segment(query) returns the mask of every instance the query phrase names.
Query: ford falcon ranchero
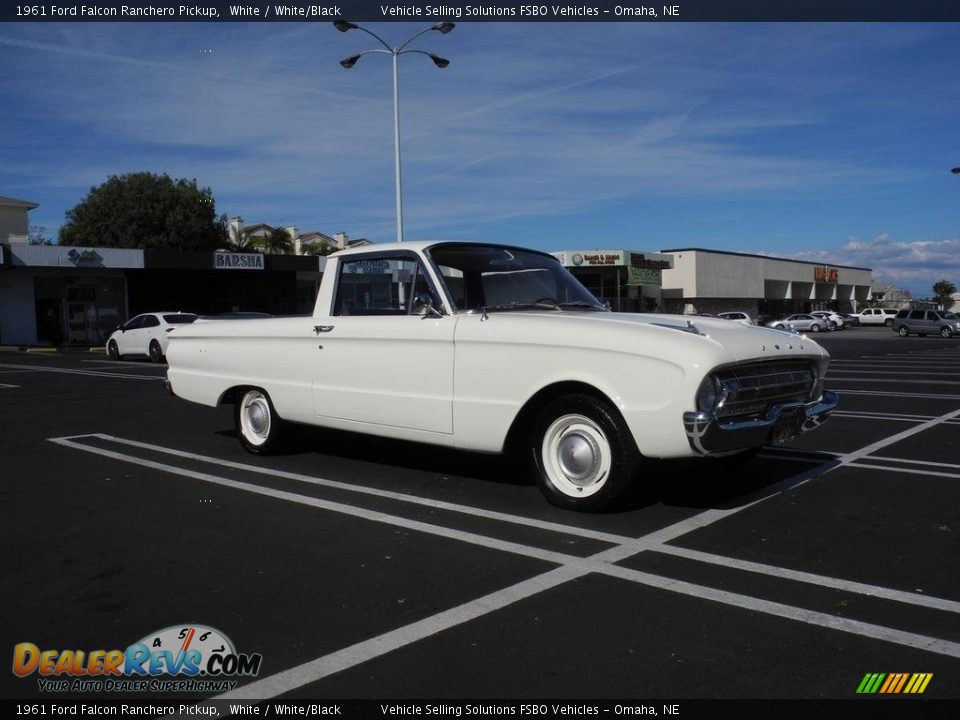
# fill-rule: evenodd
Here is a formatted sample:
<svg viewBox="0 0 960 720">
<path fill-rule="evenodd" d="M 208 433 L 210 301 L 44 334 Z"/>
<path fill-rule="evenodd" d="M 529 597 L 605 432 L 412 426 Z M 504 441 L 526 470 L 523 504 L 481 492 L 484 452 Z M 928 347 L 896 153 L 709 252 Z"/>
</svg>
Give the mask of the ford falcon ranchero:
<svg viewBox="0 0 960 720">
<path fill-rule="evenodd" d="M 267 454 L 281 447 L 293 422 L 490 453 L 517 449 L 548 501 L 564 508 L 594 511 L 611 507 L 634 483 L 645 481 L 641 467 L 650 458 L 720 457 L 733 464 L 752 457 L 762 445 L 782 441 L 822 423 L 837 405 L 837 394 L 823 389 L 829 355 L 820 345 L 800 335 L 712 318 L 610 312 L 550 254 L 515 247 L 465 242 L 406 242 L 345 250 L 329 256 L 312 317 L 283 317 L 188 324 L 169 334 L 167 388 L 178 397 L 211 406 L 232 403 L 238 439 L 250 453 Z"/>
</svg>

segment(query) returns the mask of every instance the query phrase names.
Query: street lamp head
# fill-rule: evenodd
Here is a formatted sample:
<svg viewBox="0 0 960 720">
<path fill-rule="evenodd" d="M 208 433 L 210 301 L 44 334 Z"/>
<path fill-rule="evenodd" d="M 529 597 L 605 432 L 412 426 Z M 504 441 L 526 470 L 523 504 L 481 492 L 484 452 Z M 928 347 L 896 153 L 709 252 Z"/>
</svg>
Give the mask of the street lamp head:
<svg viewBox="0 0 960 720">
<path fill-rule="evenodd" d="M 956 167 L 951 169 L 951 173 L 956 174 L 960 174 L 960 167 Z"/>
<path fill-rule="evenodd" d="M 346 32 L 350 30 L 355 29 L 358 27 L 356 24 L 343 20 L 338 20 L 333 22 L 334 27 L 341 32 Z"/>
<path fill-rule="evenodd" d="M 444 22 L 436 25 L 432 29 L 437 31 L 443 34 L 447 34 L 455 28 L 455 23 L 449 22 Z"/>
<path fill-rule="evenodd" d="M 436 55 L 427 53 L 428 55 L 433 62 L 438 68 L 442 69 L 447 67 L 450 63 L 450 61 L 446 59 Z"/>
<path fill-rule="evenodd" d="M 362 56 L 359 54 L 357 55 L 351 56 L 340 61 L 340 65 L 345 69 L 349 69 L 353 67 L 360 58 Z"/>
</svg>

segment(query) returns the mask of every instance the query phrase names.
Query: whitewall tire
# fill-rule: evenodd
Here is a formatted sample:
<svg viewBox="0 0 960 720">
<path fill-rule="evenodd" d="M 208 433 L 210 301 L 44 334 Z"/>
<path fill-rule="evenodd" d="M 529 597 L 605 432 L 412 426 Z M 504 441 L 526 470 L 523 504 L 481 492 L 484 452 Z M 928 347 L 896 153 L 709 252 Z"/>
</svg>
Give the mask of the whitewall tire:
<svg viewBox="0 0 960 720">
<path fill-rule="evenodd" d="M 576 394 L 557 398 L 544 407 L 533 427 L 528 446 L 537 483 L 548 501 L 559 507 L 584 511 L 598 511 L 608 509 L 631 487 L 638 470 L 640 458 L 633 439 L 620 416 L 609 404 L 589 395 Z"/>
<path fill-rule="evenodd" d="M 280 449 L 286 434 L 286 424 L 277 414 L 267 394 L 260 389 L 249 389 L 241 395 L 235 403 L 234 416 L 236 434 L 244 448 L 252 454 L 271 454 Z"/>
</svg>

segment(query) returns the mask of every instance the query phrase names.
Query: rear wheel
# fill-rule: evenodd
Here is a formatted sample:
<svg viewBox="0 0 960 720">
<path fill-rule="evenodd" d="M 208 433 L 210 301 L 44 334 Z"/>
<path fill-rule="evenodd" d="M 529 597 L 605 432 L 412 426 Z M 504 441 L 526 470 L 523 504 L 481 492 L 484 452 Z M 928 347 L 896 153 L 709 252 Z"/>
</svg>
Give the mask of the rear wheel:
<svg viewBox="0 0 960 720">
<path fill-rule="evenodd" d="M 590 395 L 578 394 L 557 398 L 546 405 L 535 422 L 529 440 L 528 447 L 536 479 L 541 491 L 551 504 L 568 509 L 591 512 L 609 509 L 630 487 L 640 466 L 641 458 L 628 429 L 620 416 L 609 404 Z"/>
<path fill-rule="evenodd" d="M 884 325 L 887 327 L 892 327 L 894 323 L 893 324 L 893 320 L 888 318 L 884 321 Z"/>
<path fill-rule="evenodd" d="M 156 340 L 151 340 L 148 351 L 150 361 L 154 363 L 159 363 L 163 358 L 163 354 L 159 342 Z"/>
<path fill-rule="evenodd" d="M 820 331 L 820 326 L 815 323 L 810 326 L 810 331 L 816 333 Z"/>
<path fill-rule="evenodd" d="M 110 360 L 119 360 L 120 356 L 119 349 L 117 343 L 113 340 L 109 340 L 107 347 L 107 355 Z"/>
<path fill-rule="evenodd" d="M 897 332 L 902 337 L 906 337 L 909 335 L 909 331 L 907 327 L 908 326 L 903 325 L 901 326 L 900 326 Z"/>
<path fill-rule="evenodd" d="M 242 445 L 249 453 L 260 455 L 272 454 L 281 448 L 287 434 L 287 424 L 278 416 L 267 394 L 259 389 L 249 389 L 235 403 L 234 417 L 236 434 Z"/>
</svg>

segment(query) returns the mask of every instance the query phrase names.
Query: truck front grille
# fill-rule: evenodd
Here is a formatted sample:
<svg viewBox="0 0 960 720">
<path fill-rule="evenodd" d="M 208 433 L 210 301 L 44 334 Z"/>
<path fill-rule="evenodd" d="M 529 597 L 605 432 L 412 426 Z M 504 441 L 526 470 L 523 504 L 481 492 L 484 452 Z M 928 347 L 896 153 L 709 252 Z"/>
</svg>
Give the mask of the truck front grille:
<svg viewBox="0 0 960 720">
<path fill-rule="evenodd" d="M 717 412 L 722 420 L 740 420 L 764 417 L 771 406 L 780 404 L 809 401 L 816 381 L 815 365 L 810 360 L 788 360 L 750 363 L 718 369 L 713 374 L 727 394 L 726 399 Z"/>
</svg>

